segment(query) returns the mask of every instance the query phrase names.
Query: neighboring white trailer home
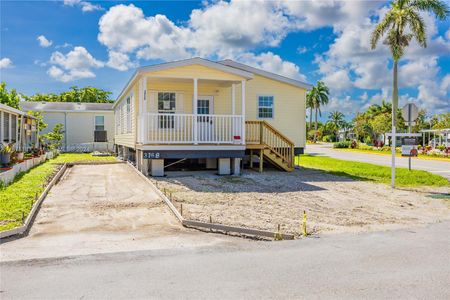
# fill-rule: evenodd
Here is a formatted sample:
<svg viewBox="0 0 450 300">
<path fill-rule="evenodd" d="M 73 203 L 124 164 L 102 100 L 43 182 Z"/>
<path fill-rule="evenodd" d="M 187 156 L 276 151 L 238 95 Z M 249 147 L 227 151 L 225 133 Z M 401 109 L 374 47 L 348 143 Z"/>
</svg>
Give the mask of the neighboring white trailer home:
<svg viewBox="0 0 450 300">
<path fill-rule="evenodd" d="M 24 101 L 20 103 L 21 108 L 26 111 L 37 111 L 42 113 L 44 122 L 49 125 L 42 131 L 42 134 L 52 131 L 55 125 L 59 123 L 63 125 L 64 135 L 61 150 L 68 152 L 89 152 L 98 150 L 101 151 L 113 151 L 114 139 L 114 113 L 112 107 L 113 103 L 80 103 L 58 102 L 38 102 Z"/>
</svg>

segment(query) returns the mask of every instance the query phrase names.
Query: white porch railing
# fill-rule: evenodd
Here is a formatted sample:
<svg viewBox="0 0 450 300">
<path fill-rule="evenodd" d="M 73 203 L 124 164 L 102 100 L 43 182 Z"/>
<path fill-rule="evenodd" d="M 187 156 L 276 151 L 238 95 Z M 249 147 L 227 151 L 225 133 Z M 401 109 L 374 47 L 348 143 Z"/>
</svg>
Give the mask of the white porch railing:
<svg viewBox="0 0 450 300">
<path fill-rule="evenodd" d="M 244 144 L 243 138 L 244 136 L 242 124 L 242 115 L 205 115 L 183 114 L 159 113 L 148 113 L 144 116 L 144 143 L 149 144 L 229 144 Z"/>
</svg>

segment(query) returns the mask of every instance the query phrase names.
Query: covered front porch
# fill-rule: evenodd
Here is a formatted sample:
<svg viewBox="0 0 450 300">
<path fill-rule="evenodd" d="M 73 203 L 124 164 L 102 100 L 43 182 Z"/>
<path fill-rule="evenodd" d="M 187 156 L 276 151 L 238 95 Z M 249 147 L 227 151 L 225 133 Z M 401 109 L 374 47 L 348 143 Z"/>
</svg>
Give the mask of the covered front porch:
<svg viewBox="0 0 450 300">
<path fill-rule="evenodd" d="M 137 143 L 143 145 L 245 145 L 245 109 L 246 79 L 236 78 L 193 78 L 163 77 L 151 74 L 142 78 L 139 82 Z"/>
</svg>

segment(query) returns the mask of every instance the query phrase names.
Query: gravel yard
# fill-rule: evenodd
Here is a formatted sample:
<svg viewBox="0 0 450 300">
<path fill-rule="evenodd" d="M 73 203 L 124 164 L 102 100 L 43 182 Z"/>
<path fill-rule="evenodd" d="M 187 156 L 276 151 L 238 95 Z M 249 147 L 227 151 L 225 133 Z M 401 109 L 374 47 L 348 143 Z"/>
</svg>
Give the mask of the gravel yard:
<svg viewBox="0 0 450 300">
<path fill-rule="evenodd" d="M 303 169 L 288 173 L 268 171 L 261 174 L 247 169 L 242 177 L 218 176 L 208 172 L 167 172 L 168 176 L 164 178 L 154 179 L 160 189 L 172 193 L 175 205 L 179 208 L 183 203 L 183 216 L 189 219 L 209 222 L 210 217 L 214 223 L 256 228 L 274 231 L 279 223 L 283 232 L 299 234 L 303 211 L 307 212 L 309 232 L 318 233 L 352 232 L 386 230 L 428 224 L 450 219 L 450 201 L 429 197 L 435 194 L 449 193 L 450 189 L 446 187 L 442 188 L 400 189 L 393 190 L 387 185 L 374 183 L 367 181 L 355 181 L 345 177 L 336 176 L 310 169 Z"/>
</svg>

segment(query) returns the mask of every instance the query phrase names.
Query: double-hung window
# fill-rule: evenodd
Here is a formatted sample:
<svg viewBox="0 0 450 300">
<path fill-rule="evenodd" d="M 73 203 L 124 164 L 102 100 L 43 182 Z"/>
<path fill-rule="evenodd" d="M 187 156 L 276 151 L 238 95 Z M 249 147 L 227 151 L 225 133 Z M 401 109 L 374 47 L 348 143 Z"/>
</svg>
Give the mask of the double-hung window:
<svg viewBox="0 0 450 300">
<path fill-rule="evenodd" d="M 164 114 L 159 116 L 159 127 L 162 128 L 174 128 L 174 116 L 170 116 L 166 114 L 174 114 L 176 110 L 176 94 L 172 92 L 159 92 L 158 95 L 158 113 L 160 114 Z"/>
<path fill-rule="evenodd" d="M 258 96 L 258 118 L 273 118 L 274 101 L 274 97 L 272 96 Z"/>
<path fill-rule="evenodd" d="M 94 136 L 94 142 L 107 142 L 107 133 L 105 130 L 104 116 L 95 116 L 94 123 L 94 129 L 95 127 Z"/>
<path fill-rule="evenodd" d="M 126 109 L 127 129 L 127 133 L 131 133 L 132 126 L 131 109 L 131 96 L 128 96 L 126 100 Z"/>
<path fill-rule="evenodd" d="M 104 123 L 104 116 L 95 116 L 95 131 L 103 131 L 105 130 Z"/>
</svg>

